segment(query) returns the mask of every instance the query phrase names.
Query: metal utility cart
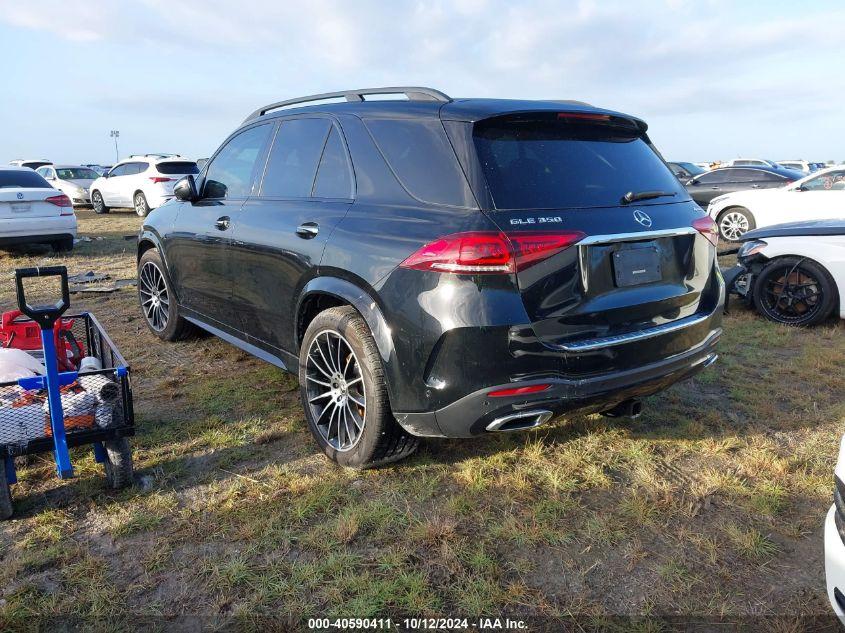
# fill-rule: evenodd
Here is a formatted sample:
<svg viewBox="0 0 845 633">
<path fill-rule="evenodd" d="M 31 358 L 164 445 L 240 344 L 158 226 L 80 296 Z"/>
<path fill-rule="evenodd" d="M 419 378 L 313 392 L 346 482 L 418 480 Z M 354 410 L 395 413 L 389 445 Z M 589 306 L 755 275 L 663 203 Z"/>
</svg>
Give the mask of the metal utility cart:
<svg viewBox="0 0 845 633">
<path fill-rule="evenodd" d="M 134 418 L 128 365 L 95 317 L 88 312 L 63 316 L 70 304 L 67 271 L 63 266 L 52 267 L 19 269 L 14 272 L 19 313 L 3 324 L 1 346 L 21 349 L 43 363 L 45 374 L 26 376 L 10 382 L 0 382 L 0 519 L 9 518 L 13 512 L 10 485 L 16 483 L 15 457 L 38 453 L 53 452 L 58 477 L 63 479 L 75 476 L 68 449 L 75 446 L 92 445 L 96 462 L 104 464 L 106 479 L 115 490 L 132 482 L 132 456 L 127 437 L 134 435 Z M 60 277 L 62 299 L 54 304 L 33 306 L 27 301 L 24 280 L 43 277 Z"/>
</svg>

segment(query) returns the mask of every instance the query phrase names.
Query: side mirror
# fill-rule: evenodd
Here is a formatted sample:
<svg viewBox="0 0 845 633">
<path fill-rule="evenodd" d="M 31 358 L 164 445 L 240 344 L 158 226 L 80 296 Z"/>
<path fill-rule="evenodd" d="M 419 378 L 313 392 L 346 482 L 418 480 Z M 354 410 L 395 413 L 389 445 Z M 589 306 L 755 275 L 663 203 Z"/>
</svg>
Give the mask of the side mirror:
<svg viewBox="0 0 845 633">
<path fill-rule="evenodd" d="M 699 184 L 698 181 L 693 178 L 693 179 L 688 180 L 685 184 L 688 186 L 695 186 Z"/>
<path fill-rule="evenodd" d="M 179 180 L 174 186 L 174 194 L 177 199 L 182 201 L 191 202 L 198 200 L 199 196 L 195 181 L 193 175 L 187 175 Z"/>
</svg>

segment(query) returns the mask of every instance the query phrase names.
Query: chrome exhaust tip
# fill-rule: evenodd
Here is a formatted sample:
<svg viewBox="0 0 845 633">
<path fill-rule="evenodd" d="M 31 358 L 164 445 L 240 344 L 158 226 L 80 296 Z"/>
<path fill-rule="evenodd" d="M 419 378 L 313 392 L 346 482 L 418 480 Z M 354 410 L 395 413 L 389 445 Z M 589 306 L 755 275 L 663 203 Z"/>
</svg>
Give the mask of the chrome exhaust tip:
<svg viewBox="0 0 845 633">
<path fill-rule="evenodd" d="M 494 419 L 491 423 L 486 426 L 486 431 L 491 432 L 508 432 L 525 430 L 537 427 L 545 423 L 552 417 L 553 413 L 547 410 L 531 410 L 517 412 Z"/>
</svg>

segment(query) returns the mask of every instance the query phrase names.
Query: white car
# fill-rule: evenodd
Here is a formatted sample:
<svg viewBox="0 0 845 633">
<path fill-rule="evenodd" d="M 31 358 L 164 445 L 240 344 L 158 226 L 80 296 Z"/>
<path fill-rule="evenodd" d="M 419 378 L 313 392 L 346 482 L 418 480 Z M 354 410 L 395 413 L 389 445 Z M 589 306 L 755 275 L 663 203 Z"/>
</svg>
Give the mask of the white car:
<svg viewBox="0 0 845 633">
<path fill-rule="evenodd" d="M 835 167 L 818 171 L 785 186 L 771 189 L 754 189 L 730 193 L 714 198 L 707 207 L 708 214 L 716 221 L 722 238 L 729 241 L 738 241 L 748 230 L 793 221 L 840 218 L 845 216 L 845 167 Z"/>
<path fill-rule="evenodd" d="M 178 155 L 149 155 L 133 156 L 116 164 L 108 173 L 94 181 L 90 188 L 92 205 L 96 214 L 107 213 L 113 207 L 133 207 L 139 216 L 144 217 L 151 211 L 174 197 L 173 187 L 178 180 L 187 175 L 195 175 L 200 172 L 195 162 Z"/>
<path fill-rule="evenodd" d="M 784 160 L 782 161 L 778 161 L 778 165 L 784 168 L 802 172 L 808 174 L 815 172 L 826 167 L 824 163 L 811 162 L 803 160 Z"/>
<path fill-rule="evenodd" d="M 14 166 L 23 167 L 29 168 L 35 170 L 42 166 L 52 164 L 52 161 L 45 159 L 17 159 L 10 162 L 10 165 Z"/>
<path fill-rule="evenodd" d="M 840 443 L 838 460 L 835 469 L 834 502 L 827 513 L 824 530 L 825 572 L 828 597 L 834 612 L 845 626 L 845 436 Z"/>
<path fill-rule="evenodd" d="M 77 222 L 70 199 L 64 194 L 50 186 L 45 179 L 30 168 L 9 166 L 0 168 L 0 247 L 25 243 L 43 243 L 50 244 L 54 251 L 71 251 L 77 232 Z"/>
<path fill-rule="evenodd" d="M 845 303 L 841 299 L 845 293 L 845 211 L 842 220 L 821 220 L 787 223 L 750 231 L 743 237 L 744 243 L 737 253 L 738 264 L 734 268 L 723 271 L 727 292 L 741 295 L 764 317 L 775 322 L 797 326 L 812 326 L 825 322 L 836 310 L 839 317 L 845 319 Z"/>
<path fill-rule="evenodd" d="M 748 158 L 735 158 L 724 163 L 720 166 L 724 167 L 728 166 L 733 167 L 747 166 L 756 167 L 772 167 L 777 168 L 778 164 L 774 161 L 764 159 Z"/>
<path fill-rule="evenodd" d="M 46 165 L 35 170 L 51 185 L 66 194 L 71 200 L 74 206 L 90 205 L 90 186 L 100 175 L 95 171 L 87 167 L 70 165 Z"/>
</svg>

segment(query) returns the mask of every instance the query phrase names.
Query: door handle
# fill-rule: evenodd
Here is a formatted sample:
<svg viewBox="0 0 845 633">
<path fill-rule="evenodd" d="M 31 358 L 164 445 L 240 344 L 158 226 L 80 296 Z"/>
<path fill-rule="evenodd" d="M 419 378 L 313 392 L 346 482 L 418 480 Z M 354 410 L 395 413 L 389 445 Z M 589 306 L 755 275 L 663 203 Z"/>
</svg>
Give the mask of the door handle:
<svg viewBox="0 0 845 633">
<path fill-rule="evenodd" d="M 217 219 L 215 223 L 216 229 L 223 231 L 228 229 L 230 224 L 230 220 L 229 216 L 224 216 Z"/>
<path fill-rule="evenodd" d="M 296 234 L 300 237 L 304 239 L 311 239 L 317 236 L 319 231 L 319 227 L 317 223 L 311 222 L 306 222 L 297 227 Z"/>
<path fill-rule="evenodd" d="M 717 186 L 713 186 L 712 185 L 711 190 L 717 190 L 720 188 Z"/>
<path fill-rule="evenodd" d="M 751 188 L 755 189 L 759 189 L 761 185 L 755 184 L 751 186 L 753 187 Z"/>
</svg>

